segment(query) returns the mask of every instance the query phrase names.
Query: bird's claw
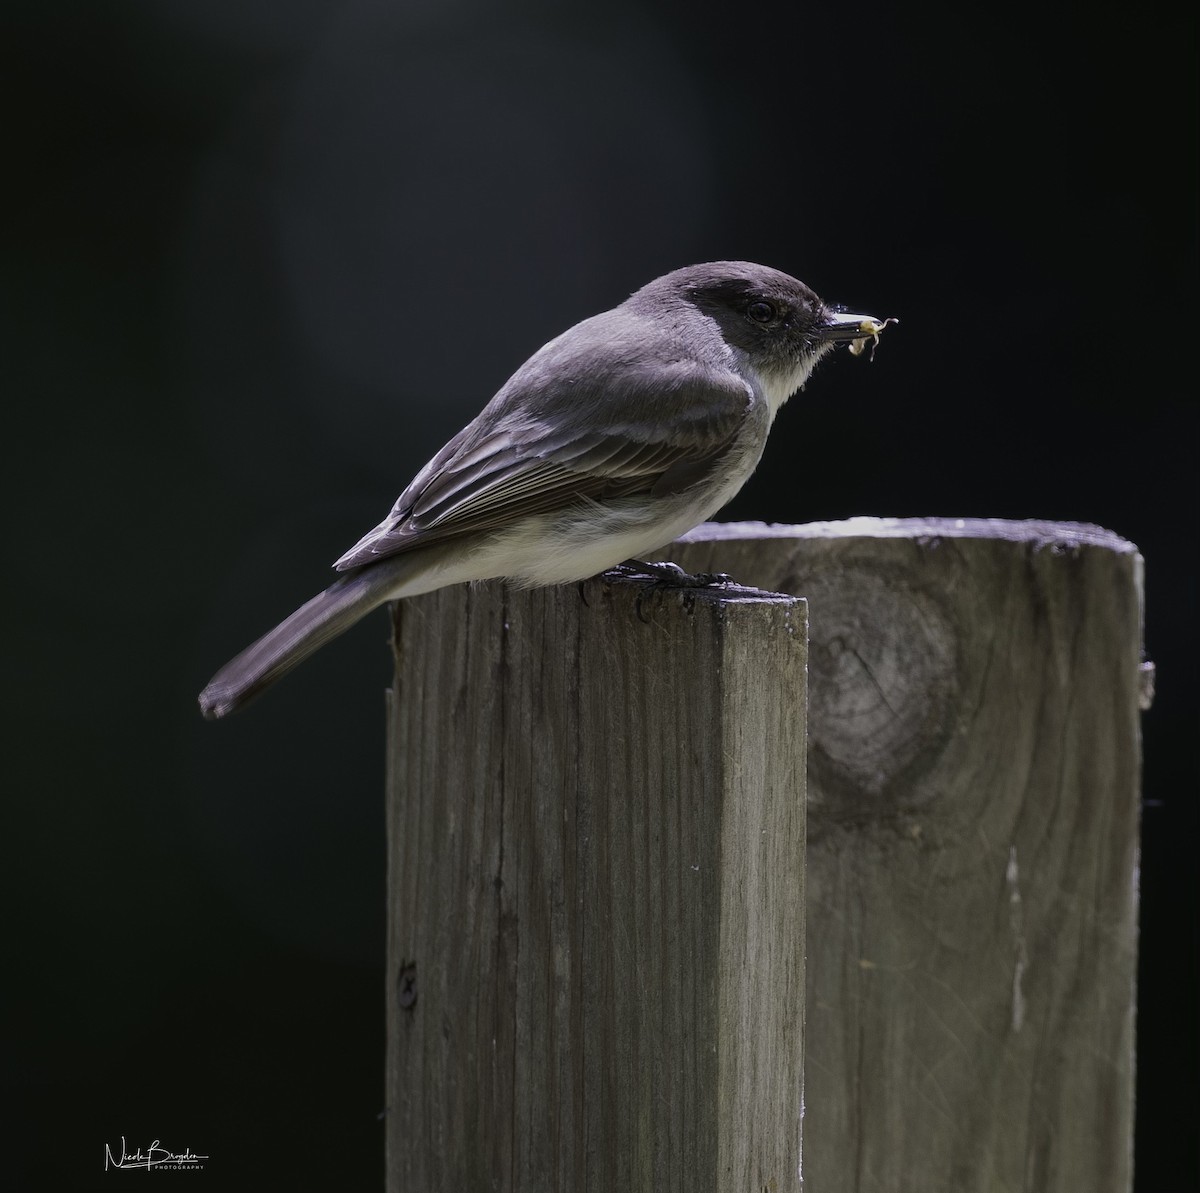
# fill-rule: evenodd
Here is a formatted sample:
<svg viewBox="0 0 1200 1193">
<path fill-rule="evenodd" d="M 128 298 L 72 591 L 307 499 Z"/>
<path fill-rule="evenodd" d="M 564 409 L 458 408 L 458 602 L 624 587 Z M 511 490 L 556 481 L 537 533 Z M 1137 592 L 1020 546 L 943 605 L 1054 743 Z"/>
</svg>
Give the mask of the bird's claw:
<svg viewBox="0 0 1200 1193">
<path fill-rule="evenodd" d="M 643 579 L 660 588 L 700 588 L 718 586 L 734 582 L 728 573 L 689 573 L 675 563 L 667 561 L 649 562 L 629 559 L 608 570 L 604 575 L 614 575 L 630 579 Z"/>
<path fill-rule="evenodd" d="M 604 575 L 644 581 L 643 587 L 636 599 L 635 605 L 638 617 L 645 623 L 649 622 L 643 611 L 643 600 L 648 593 L 677 589 L 684 590 L 722 586 L 734 582 L 727 573 L 688 573 L 678 565 L 668 561 L 648 562 L 630 559 L 608 570 Z"/>
</svg>

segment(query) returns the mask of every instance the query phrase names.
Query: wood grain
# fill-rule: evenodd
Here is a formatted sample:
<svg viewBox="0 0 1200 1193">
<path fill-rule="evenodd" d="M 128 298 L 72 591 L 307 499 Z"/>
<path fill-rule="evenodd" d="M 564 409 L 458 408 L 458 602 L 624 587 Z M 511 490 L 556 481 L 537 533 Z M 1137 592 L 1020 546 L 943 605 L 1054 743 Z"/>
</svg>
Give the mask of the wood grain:
<svg viewBox="0 0 1200 1193">
<path fill-rule="evenodd" d="M 805 1188 L 815 1193 L 854 1191 L 1088 1193 L 1129 1190 L 1131 1182 L 1140 753 L 1139 722 L 1142 562 L 1134 547 L 1106 531 L 1072 524 L 860 519 L 812 526 L 710 525 L 669 550 L 688 569 L 729 571 L 740 581 L 809 598 L 811 628 Z"/>
<path fill-rule="evenodd" d="M 803 1074 L 805 605 L 796 599 L 736 589 L 648 592 L 637 582 L 601 582 L 522 593 L 497 584 L 450 589 L 399 604 L 394 612 L 398 679 L 390 710 L 387 1176 L 391 1191 L 560 1190 L 779 1191 L 799 1186 Z"/>
</svg>

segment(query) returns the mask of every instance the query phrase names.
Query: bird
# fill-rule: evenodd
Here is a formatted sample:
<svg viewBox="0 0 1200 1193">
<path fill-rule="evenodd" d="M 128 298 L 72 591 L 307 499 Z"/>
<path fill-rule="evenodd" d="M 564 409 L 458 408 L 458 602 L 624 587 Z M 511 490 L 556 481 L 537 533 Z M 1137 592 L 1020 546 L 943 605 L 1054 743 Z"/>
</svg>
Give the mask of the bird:
<svg viewBox="0 0 1200 1193">
<path fill-rule="evenodd" d="M 322 646 L 381 605 L 457 583 L 502 578 L 522 588 L 578 582 L 661 548 L 726 505 L 756 469 L 778 409 L 805 384 L 820 359 L 841 343 L 858 353 L 892 321 L 828 306 L 806 284 L 774 268 L 742 261 L 718 261 L 681 268 L 651 281 L 612 309 L 582 321 L 539 348 L 505 383 L 477 416 L 432 457 L 399 496 L 386 518 L 335 562 L 335 581 L 221 668 L 199 695 L 200 712 L 211 721 L 236 711 Z"/>
</svg>

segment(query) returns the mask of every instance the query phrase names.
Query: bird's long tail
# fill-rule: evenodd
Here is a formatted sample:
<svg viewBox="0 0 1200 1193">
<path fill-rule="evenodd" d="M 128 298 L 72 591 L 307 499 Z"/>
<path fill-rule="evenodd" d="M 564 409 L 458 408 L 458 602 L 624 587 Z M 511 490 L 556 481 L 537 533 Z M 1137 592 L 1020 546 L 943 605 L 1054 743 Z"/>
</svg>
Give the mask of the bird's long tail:
<svg viewBox="0 0 1200 1193">
<path fill-rule="evenodd" d="M 385 565 L 374 565 L 363 570 L 342 576 L 220 669 L 199 696 L 200 707 L 205 719 L 217 719 L 237 710 L 325 644 L 396 594 L 397 578 L 394 569 Z"/>
</svg>

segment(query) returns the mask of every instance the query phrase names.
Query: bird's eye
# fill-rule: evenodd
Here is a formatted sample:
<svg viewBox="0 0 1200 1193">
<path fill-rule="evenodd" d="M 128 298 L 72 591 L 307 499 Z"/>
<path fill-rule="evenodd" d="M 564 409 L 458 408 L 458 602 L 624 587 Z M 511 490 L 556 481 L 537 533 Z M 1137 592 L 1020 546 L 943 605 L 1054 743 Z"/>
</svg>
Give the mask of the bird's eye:
<svg viewBox="0 0 1200 1193">
<path fill-rule="evenodd" d="M 765 301 L 754 301 L 747 308 L 747 315 L 754 321 L 765 324 L 773 320 L 776 315 L 776 310 L 773 304 Z"/>
</svg>

